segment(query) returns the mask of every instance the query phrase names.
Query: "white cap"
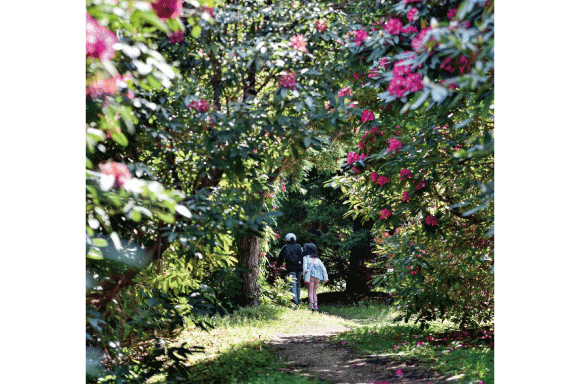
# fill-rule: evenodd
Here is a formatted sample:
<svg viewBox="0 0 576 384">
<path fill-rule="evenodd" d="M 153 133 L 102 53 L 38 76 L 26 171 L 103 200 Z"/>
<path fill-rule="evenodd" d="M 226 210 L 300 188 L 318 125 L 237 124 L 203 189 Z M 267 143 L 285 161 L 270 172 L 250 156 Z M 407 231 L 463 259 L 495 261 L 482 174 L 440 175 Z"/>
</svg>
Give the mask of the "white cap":
<svg viewBox="0 0 576 384">
<path fill-rule="evenodd" d="M 289 240 L 296 241 L 296 238 L 295 234 L 291 233 L 288 233 L 285 237 L 285 241 L 291 241 Z"/>
</svg>

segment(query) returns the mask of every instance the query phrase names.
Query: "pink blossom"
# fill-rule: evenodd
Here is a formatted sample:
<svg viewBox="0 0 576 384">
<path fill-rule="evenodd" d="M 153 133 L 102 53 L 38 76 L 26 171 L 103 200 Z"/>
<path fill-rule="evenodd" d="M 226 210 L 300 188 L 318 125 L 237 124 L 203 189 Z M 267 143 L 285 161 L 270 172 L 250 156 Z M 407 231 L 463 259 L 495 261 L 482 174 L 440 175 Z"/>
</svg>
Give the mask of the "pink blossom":
<svg viewBox="0 0 576 384">
<path fill-rule="evenodd" d="M 406 34 L 411 33 L 417 33 L 418 31 L 418 30 L 415 26 L 411 25 L 408 25 L 402 29 L 401 32 Z"/>
<path fill-rule="evenodd" d="M 394 138 L 390 138 L 389 141 L 389 146 L 387 150 L 387 152 L 396 151 L 402 148 L 402 144 L 399 139 Z"/>
<path fill-rule="evenodd" d="M 202 11 L 208 14 L 213 18 L 215 17 L 214 11 L 213 8 L 205 6 L 202 6 Z"/>
<path fill-rule="evenodd" d="M 180 43 L 184 41 L 184 32 L 182 31 L 176 31 L 169 37 L 170 43 L 171 44 Z"/>
<path fill-rule="evenodd" d="M 412 174 L 411 170 L 407 169 L 402 169 L 400 172 L 401 177 L 400 178 L 401 180 L 409 178 L 413 175 Z"/>
<path fill-rule="evenodd" d="M 192 101 L 188 106 L 188 108 L 193 108 L 197 111 L 203 113 L 208 112 L 210 108 L 210 104 L 205 99 L 201 98 L 199 102 Z"/>
<path fill-rule="evenodd" d="M 387 177 L 383 176 L 379 176 L 378 180 L 378 184 L 381 186 L 382 186 L 390 181 L 389 180 Z"/>
<path fill-rule="evenodd" d="M 452 59 L 451 57 L 447 57 L 442 61 L 441 66 L 441 68 L 444 69 L 449 72 L 452 73 L 454 72 L 455 68 L 453 68 L 451 64 L 452 63 Z"/>
<path fill-rule="evenodd" d="M 416 37 L 411 40 L 411 46 L 414 51 L 418 51 L 419 47 L 420 48 L 427 33 L 427 32 L 432 29 L 429 27 L 422 30 L 421 31 Z"/>
<path fill-rule="evenodd" d="M 419 2 L 423 0 L 402 0 L 404 1 L 404 5 L 407 5 L 408 3 Z"/>
<path fill-rule="evenodd" d="M 304 52 L 308 52 L 307 48 L 306 47 L 306 42 L 303 35 L 299 34 L 292 37 L 290 41 L 292 49 L 298 50 Z"/>
<path fill-rule="evenodd" d="M 428 215 L 425 219 L 426 224 L 432 226 L 437 224 L 437 218 L 433 215 Z"/>
<path fill-rule="evenodd" d="M 458 11 L 457 7 L 452 9 L 451 8 L 447 15 L 447 18 L 451 21 L 456 15 Z"/>
<path fill-rule="evenodd" d="M 369 36 L 364 29 L 360 29 L 352 33 L 356 34 L 355 35 L 355 42 L 357 46 L 360 46 Z"/>
<path fill-rule="evenodd" d="M 420 181 L 416 187 L 416 191 L 417 190 L 421 189 L 425 187 L 425 183 L 423 179 L 422 181 Z"/>
<path fill-rule="evenodd" d="M 403 76 L 408 74 L 411 73 L 411 66 L 408 64 L 402 64 L 400 60 L 399 62 L 398 62 L 394 65 L 392 73 L 396 76 Z"/>
<path fill-rule="evenodd" d="M 413 22 L 415 17 L 417 17 L 418 13 L 418 10 L 416 8 L 412 8 L 407 14 L 407 17 L 410 22 Z"/>
<path fill-rule="evenodd" d="M 387 62 L 387 58 L 383 58 L 379 60 L 379 67 L 381 68 L 385 68 L 385 70 L 388 66 Z"/>
<path fill-rule="evenodd" d="M 327 26 L 327 22 L 328 21 L 320 19 L 322 20 L 317 20 L 316 24 L 316 28 L 322 33 L 326 30 L 328 25 Z"/>
<path fill-rule="evenodd" d="M 410 200 L 412 198 L 408 196 L 408 191 L 404 191 L 402 197 L 402 202 L 404 203 Z"/>
<path fill-rule="evenodd" d="M 372 182 L 376 183 L 378 179 L 378 174 L 375 172 L 371 172 L 371 175 L 370 175 Z"/>
<path fill-rule="evenodd" d="M 113 58 L 115 50 L 112 46 L 118 42 L 115 34 L 106 28 L 99 25 L 95 19 L 86 12 L 86 55 L 89 57 L 94 57 L 99 59 L 103 62 L 107 61 Z"/>
<path fill-rule="evenodd" d="M 117 93 L 118 89 L 118 82 L 121 81 L 120 75 L 117 75 L 113 78 L 109 78 L 103 79 L 99 78 L 88 85 L 86 93 L 90 98 L 94 98 L 99 97 L 106 95 L 112 95 Z"/>
<path fill-rule="evenodd" d="M 398 349 L 398 345 L 394 345 L 394 349 L 397 350 Z"/>
<path fill-rule="evenodd" d="M 384 220 L 390 217 L 392 213 L 391 212 L 390 210 L 386 209 L 382 209 L 380 219 L 384 219 Z"/>
<path fill-rule="evenodd" d="M 347 95 L 351 96 L 352 94 L 352 90 L 346 87 L 340 89 L 338 93 L 338 97 L 342 97 Z"/>
<path fill-rule="evenodd" d="M 399 34 L 402 28 L 402 22 L 399 20 L 395 18 L 390 18 L 386 24 L 385 25 L 385 32 L 390 34 L 395 35 Z"/>
<path fill-rule="evenodd" d="M 412 73 L 407 76 L 405 80 L 405 85 L 408 90 L 413 93 L 418 91 L 424 88 L 423 82 L 420 74 L 418 73 Z"/>
<path fill-rule="evenodd" d="M 374 114 L 370 111 L 368 110 L 364 110 L 362 114 L 361 119 L 362 123 L 365 123 L 369 121 L 373 121 L 375 118 Z"/>
<path fill-rule="evenodd" d="M 395 374 L 399 376 L 403 375 L 403 373 L 401 369 L 399 369 L 394 373 L 397 373 Z"/>
<path fill-rule="evenodd" d="M 372 68 L 369 73 L 368 76 L 370 79 L 375 79 L 379 78 L 379 72 L 377 68 Z"/>
<path fill-rule="evenodd" d="M 285 75 L 281 78 L 280 82 L 280 86 L 283 87 L 291 89 L 295 89 L 296 88 L 296 84 L 295 77 L 296 79 L 296 74 L 295 72 L 291 72 L 288 70 L 286 70 Z"/>
<path fill-rule="evenodd" d="M 153 9 L 154 9 L 160 19 L 173 19 L 179 17 L 182 12 L 183 8 L 183 0 L 157 0 L 151 4 Z"/>
<path fill-rule="evenodd" d="M 470 63 L 468 59 L 465 55 L 461 55 L 459 61 L 459 68 L 461 75 L 465 73 L 469 73 L 470 71 Z"/>
<path fill-rule="evenodd" d="M 418 343 L 417 341 L 417 346 L 421 346 L 425 343 L 421 341 L 420 341 Z"/>
<path fill-rule="evenodd" d="M 98 165 L 103 174 L 110 175 L 114 176 L 115 180 L 114 187 L 123 187 L 126 181 L 132 178 L 132 177 L 126 165 L 121 163 L 111 162 L 106 163 Z"/>
</svg>

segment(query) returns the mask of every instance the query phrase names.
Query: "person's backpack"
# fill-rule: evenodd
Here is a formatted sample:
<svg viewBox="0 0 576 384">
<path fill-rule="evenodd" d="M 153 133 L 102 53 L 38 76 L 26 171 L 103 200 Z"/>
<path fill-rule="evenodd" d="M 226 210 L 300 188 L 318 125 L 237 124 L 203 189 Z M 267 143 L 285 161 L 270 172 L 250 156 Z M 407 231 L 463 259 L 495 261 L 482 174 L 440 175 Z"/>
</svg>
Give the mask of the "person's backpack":
<svg viewBox="0 0 576 384">
<path fill-rule="evenodd" d="M 301 249 L 300 245 L 295 243 L 296 244 L 286 244 L 285 247 L 285 259 L 290 263 L 294 265 L 299 265 L 301 261 Z"/>
</svg>

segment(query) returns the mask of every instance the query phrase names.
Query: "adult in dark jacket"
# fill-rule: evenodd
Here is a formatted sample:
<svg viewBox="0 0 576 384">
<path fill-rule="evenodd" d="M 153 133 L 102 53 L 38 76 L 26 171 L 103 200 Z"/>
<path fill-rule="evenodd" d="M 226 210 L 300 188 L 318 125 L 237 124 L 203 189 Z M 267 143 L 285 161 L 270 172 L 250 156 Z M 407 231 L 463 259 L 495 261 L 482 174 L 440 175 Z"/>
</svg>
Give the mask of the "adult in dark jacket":
<svg viewBox="0 0 576 384">
<path fill-rule="evenodd" d="M 300 298 L 301 286 L 300 282 L 303 269 L 302 263 L 303 259 L 302 249 L 300 245 L 296 243 L 296 236 L 292 233 L 288 233 L 285 237 L 286 244 L 282 248 L 279 254 L 278 260 L 276 264 L 279 268 L 285 261 L 290 280 L 290 288 L 291 292 L 294 296 L 293 303 L 298 306 L 300 303 Z"/>
</svg>

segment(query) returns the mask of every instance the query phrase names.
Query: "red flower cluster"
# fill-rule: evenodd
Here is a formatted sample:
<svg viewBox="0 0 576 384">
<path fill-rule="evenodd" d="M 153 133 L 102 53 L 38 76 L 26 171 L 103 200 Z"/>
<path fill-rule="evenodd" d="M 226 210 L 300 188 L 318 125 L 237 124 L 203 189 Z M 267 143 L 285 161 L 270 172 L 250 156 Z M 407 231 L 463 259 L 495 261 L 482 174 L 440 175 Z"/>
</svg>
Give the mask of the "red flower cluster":
<svg viewBox="0 0 576 384">
<path fill-rule="evenodd" d="M 387 89 L 391 95 L 398 97 L 403 97 L 406 92 L 416 92 L 424 88 L 424 87 L 420 73 L 412 73 L 411 65 L 402 64 L 402 60 L 395 64 L 393 71 L 394 76 L 389 84 Z"/>
<path fill-rule="evenodd" d="M 447 18 L 451 21 L 457 14 L 458 10 L 457 8 L 453 8 L 452 10 L 451 8 L 447 15 Z"/>
<path fill-rule="evenodd" d="M 115 177 L 114 187 L 123 187 L 126 181 L 132 177 L 126 165 L 121 163 L 111 162 L 107 162 L 109 163 L 100 164 L 99 167 L 103 173 L 107 175 L 111 175 Z"/>
<path fill-rule="evenodd" d="M 408 196 L 408 191 L 404 191 L 402 197 L 402 202 L 404 203 L 410 200 L 412 198 Z"/>
<path fill-rule="evenodd" d="M 416 51 L 420 48 L 427 33 L 432 28 L 428 27 L 420 31 L 420 32 L 417 37 L 416 37 L 411 40 L 411 46 L 414 51 Z"/>
<path fill-rule="evenodd" d="M 399 178 L 402 180 L 410 178 L 412 175 L 412 174 L 411 170 L 407 169 L 402 169 L 400 172 L 401 177 Z"/>
<path fill-rule="evenodd" d="M 396 35 L 400 33 L 403 26 L 401 21 L 395 18 L 390 18 L 386 23 L 384 28 L 385 32 L 394 35 Z"/>
<path fill-rule="evenodd" d="M 410 22 L 413 22 L 414 20 L 418 15 L 418 10 L 416 8 L 412 8 L 407 14 L 407 17 Z"/>
<path fill-rule="evenodd" d="M 433 215 L 428 215 L 425 219 L 426 224 L 432 226 L 437 224 L 437 218 Z"/>
<path fill-rule="evenodd" d="M 116 93 L 118 89 L 118 81 L 121 81 L 120 75 L 117 75 L 113 78 L 98 79 L 94 81 L 88 86 L 86 90 L 86 94 L 91 98 L 100 97 L 106 95 L 112 95 Z"/>
<path fill-rule="evenodd" d="M 299 34 L 292 37 L 290 41 L 292 49 L 298 50 L 304 52 L 308 52 L 307 48 L 306 47 L 306 42 L 303 35 Z"/>
<path fill-rule="evenodd" d="M 280 86 L 283 87 L 291 89 L 295 89 L 296 88 L 296 84 L 295 77 L 296 79 L 296 74 L 295 72 L 291 72 L 288 70 L 286 70 L 286 74 L 281 78 L 280 82 Z"/>
<path fill-rule="evenodd" d="M 151 4 L 153 9 L 154 9 L 159 18 L 163 20 L 168 19 L 173 19 L 179 17 L 183 10 L 183 0 L 157 0 Z"/>
<path fill-rule="evenodd" d="M 169 38 L 170 44 L 174 44 L 183 42 L 184 40 L 184 32 L 182 31 L 175 31 Z"/>
<path fill-rule="evenodd" d="M 208 112 L 210 108 L 210 104 L 206 100 L 202 98 L 199 102 L 192 101 L 188 106 L 188 108 L 193 108 L 197 111 L 203 113 Z"/>
<path fill-rule="evenodd" d="M 317 20 L 316 24 L 316 28 L 322 33 L 326 30 L 328 25 L 326 20 Z"/>
<path fill-rule="evenodd" d="M 115 34 L 106 28 L 99 25 L 96 20 L 87 13 L 86 16 L 86 55 L 89 57 L 94 57 L 99 59 L 103 62 L 107 61 L 113 58 L 115 50 L 112 46 L 118 42 Z"/>
<path fill-rule="evenodd" d="M 389 141 L 389 146 L 387 149 L 387 153 L 394 151 L 396 151 L 402 148 L 402 144 L 399 139 L 393 138 L 391 138 L 387 141 Z"/>
<path fill-rule="evenodd" d="M 360 29 L 358 30 L 353 32 L 353 33 L 355 36 L 355 42 L 357 46 L 360 46 L 369 36 L 364 29 Z"/>
<path fill-rule="evenodd" d="M 363 124 L 369 121 L 373 121 L 375 118 L 374 114 L 370 111 L 368 110 L 364 110 L 361 117 L 361 120 Z"/>
<path fill-rule="evenodd" d="M 215 17 L 214 11 L 213 8 L 205 6 L 202 6 L 202 11 L 208 14 L 213 18 Z"/>
<path fill-rule="evenodd" d="M 387 209 L 382 209 L 380 219 L 384 219 L 385 220 L 391 216 L 391 211 Z"/>
<path fill-rule="evenodd" d="M 343 87 L 345 88 L 340 89 L 338 93 L 338 97 L 348 96 L 352 96 L 352 90 L 347 87 Z"/>
<path fill-rule="evenodd" d="M 365 154 L 359 155 L 355 152 L 349 152 L 347 156 L 347 164 L 351 165 L 355 163 L 356 161 L 361 160 L 365 160 L 363 159 L 367 156 Z"/>
</svg>

